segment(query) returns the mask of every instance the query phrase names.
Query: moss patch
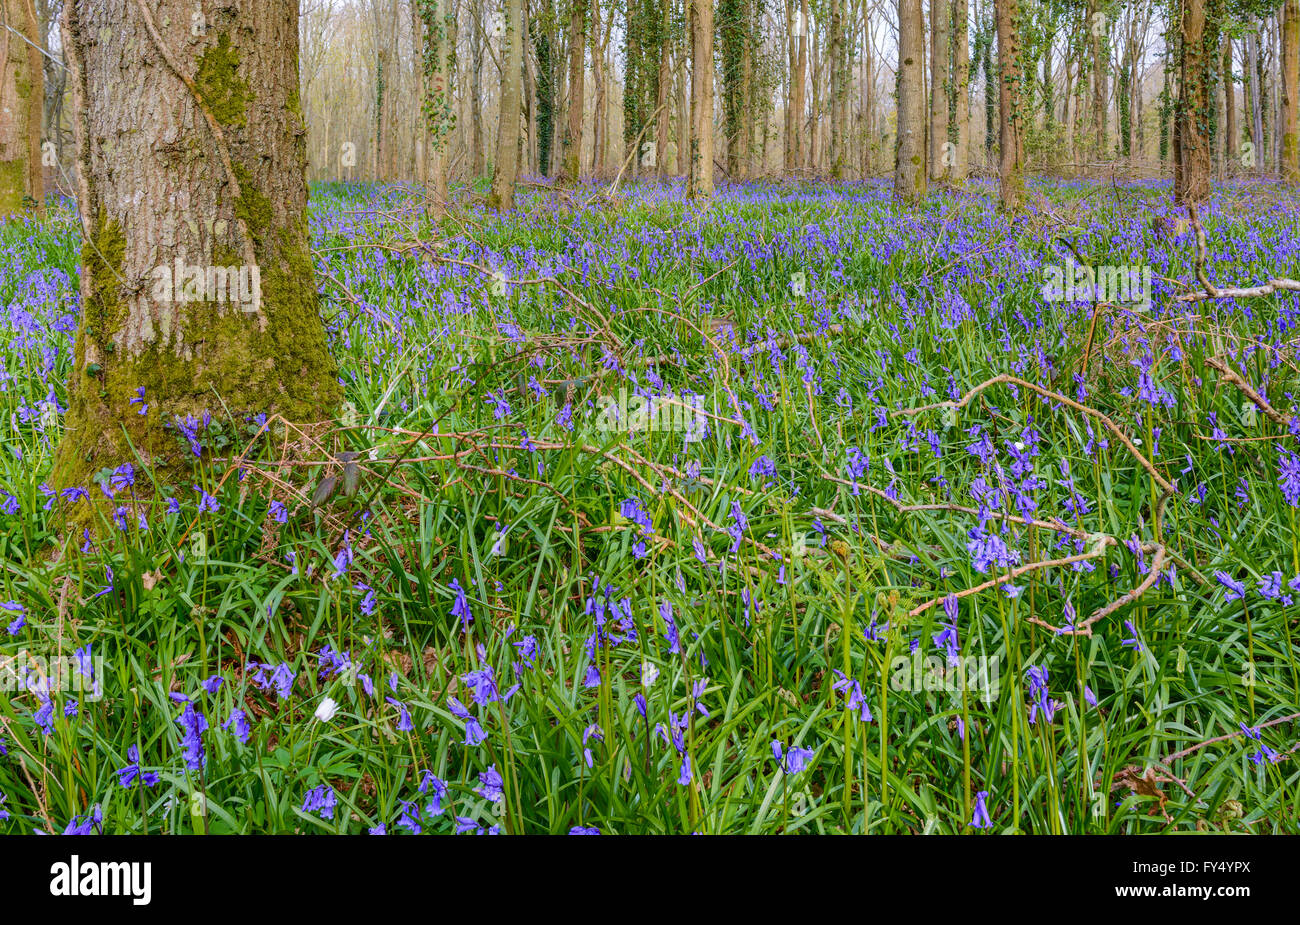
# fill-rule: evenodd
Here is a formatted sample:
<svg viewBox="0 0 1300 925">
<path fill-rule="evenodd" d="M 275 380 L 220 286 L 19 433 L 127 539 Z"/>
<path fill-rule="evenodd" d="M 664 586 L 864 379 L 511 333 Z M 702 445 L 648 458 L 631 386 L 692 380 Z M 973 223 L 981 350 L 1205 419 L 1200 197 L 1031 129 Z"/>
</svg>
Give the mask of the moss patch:
<svg viewBox="0 0 1300 925">
<path fill-rule="evenodd" d="M 203 100 L 219 123 L 225 126 L 243 126 L 246 121 L 246 110 L 251 98 L 249 87 L 236 73 L 241 58 L 231 45 L 228 33 L 221 33 L 215 45 L 209 47 L 199 59 L 196 81 Z"/>
</svg>

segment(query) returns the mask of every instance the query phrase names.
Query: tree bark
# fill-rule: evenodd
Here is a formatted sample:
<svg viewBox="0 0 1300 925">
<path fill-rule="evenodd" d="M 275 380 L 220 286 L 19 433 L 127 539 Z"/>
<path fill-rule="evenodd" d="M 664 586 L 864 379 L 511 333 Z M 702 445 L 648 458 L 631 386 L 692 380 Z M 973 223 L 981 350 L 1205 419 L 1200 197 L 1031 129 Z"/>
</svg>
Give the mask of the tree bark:
<svg viewBox="0 0 1300 925">
<path fill-rule="evenodd" d="M 471 80 L 469 159 L 473 178 L 483 177 L 486 167 L 486 147 L 484 137 L 482 107 L 483 109 L 482 74 L 484 50 L 481 0 L 475 0 L 470 34 Z"/>
<path fill-rule="evenodd" d="M 970 140 L 970 113 L 969 80 L 970 62 L 968 28 L 968 0 L 953 0 L 954 81 L 956 108 L 956 141 L 955 162 L 951 171 L 951 179 L 956 182 L 964 182 L 969 174 Z"/>
<path fill-rule="evenodd" d="M 692 69 L 691 130 L 689 161 L 688 195 L 691 199 L 708 201 L 714 193 L 713 83 L 713 0 L 691 0 Z"/>
<path fill-rule="evenodd" d="M 510 211 L 514 206 L 515 189 L 520 163 L 521 122 L 521 91 L 525 35 L 523 31 L 522 0 L 507 0 L 500 96 L 499 127 L 491 190 L 488 199 L 488 207 L 498 211 Z"/>
<path fill-rule="evenodd" d="M 592 36 L 591 48 L 594 90 L 593 139 L 591 161 L 591 172 L 598 175 L 604 167 L 604 152 L 606 145 L 606 138 L 610 128 L 607 117 L 607 92 L 604 54 L 609 30 L 604 30 L 602 39 L 602 22 L 600 13 L 599 0 L 592 0 L 591 14 Z"/>
<path fill-rule="evenodd" d="M 1223 44 L 1222 61 L 1222 82 L 1224 90 L 1225 114 L 1225 139 L 1224 152 L 1225 174 L 1230 175 L 1235 171 L 1238 165 L 1238 153 L 1239 131 L 1237 119 L 1235 86 L 1233 76 L 1233 63 L 1232 42 L 1230 37 L 1225 37 Z"/>
<path fill-rule="evenodd" d="M 668 164 L 666 156 L 669 136 L 670 114 L 668 103 L 671 90 L 671 44 L 668 39 L 671 27 L 671 0 L 659 0 L 661 17 L 658 34 L 659 44 L 658 52 L 659 56 L 655 105 L 656 109 L 655 136 L 655 160 L 657 176 L 663 177 L 667 175 Z"/>
<path fill-rule="evenodd" d="M 1174 197 L 1176 202 L 1183 205 L 1199 203 L 1209 195 L 1212 154 L 1209 132 L 1210 114 L 1212 106 L 1210 72 L 1218 45 L 1217 40 L 1207 46 L 1206 0 L 1183 0 L 1180 34 L 1180 64 L 1179 97 L 1177 111 L 1177 163 L 1175 172 Z"/>
<path fill-rule="evenodd" d="M 995 13 L 998 50 L 999 90 L 999 161 L 1000 201 L 1002 210 L 1013 213 L 1022 207 L 1024 192 L 1023 163 L 1023 138 L 1024 126 L 1022 104 L 1023 74 L 1018 19 L 1018 0 L 996 0 Z"/>
<path fill-rule="evenodd" d="M 1257 170 L 1262 169 L 1264 165 L 1264 140 L 1262 94 L 1260 75 L 1260 61 L 1258 35 L 1260 24 L 1256 21 L 1249 24 L 1246 39 L 1246 86 L 1250 97 L 1252 154 L 1253 162 L 1250 166 Z"/>
<path fill-rule="evenodd" d="M 43 63 L 38 49 L 42 42 L 36 15 L 31 0 L 0 0 L 3 23 L 13 30 L 0 29 L 0 218 L 23 211 L 42 212 L 44 202 L 44 189 L 41 150 L 41 138 L 44 97 Z"/>
<path fill-rule="evenodd" d="M 945 179 L 951 166 L 947 155 L 949 112 L 948 92 L 950 87 L 949 70 L 949 0 L 930 0 L 931 41 L 930 72 L 929 143 L 929 175 L 931 180 L 938 181 Z"/>
<path fill-rule="evenodd" d="M 1109 21 L 1106 13 L 1098 10 L 1098 0 L 1090 0 L 1088 8 L 1088 27 L 1091 45 L 1092 87 L 1091 117 L 1092 123 L 1092 157 L 1099 160 L 1107 157 L 1107 67 L 1109 60 Z"/>
<path fill-rule="evenodd" d="M 262 0 L 210 10 L 203 35 L 191 34 L 192 0 L 67 0 L 62 35 L 74 102 L 77 202 L 83 233 L 80 325 L 76 336 L 65 433 L 57 451 L 53 485 L 88 487 L 92 472 L 142 456 L 162 483 L 183 478 L 190 451 L 177 439 L 176 424 L 212 411 L 240 426 L 253 415 L 275 412 L 294 422 L 315 422 L 336 405 L 341 395 L 320 315 L 307 233 L 305 131 L 299 107 L 297 0 Z"/>
<path fill-rule="evenodd" d="M 456 28 L 455 15 L 449 0 L 411 0 L 411 8 L 419 106 L 417 140 L 421 153 L 419 182 L 425 187 L 425 212 L 436 220 L 445 214 L 448 195 L 446 148 L 453 122 L 448 74 L 448 52 L 449 38 Z"/>
<path fill-rule="evenodd" d="M 807 0 L 800 0 L 799 13 L 795 19 L 795 30 L 797 34 L 793 38 L 795 49 L 794 70 L 791 81 L 791 129 L 793 133 L 791 140 L 791 152 L 792 164 L 795 169 L 800 169 L 806 166 L 806 149 L 803 142 L 806 102 L 806 87 L 808 64 L 808 33 L 810 29 Z"/>
<path fill-rule="evenodd" d="M 583 124 L 585 65 L 587 0 L 571 0 L 568 38 L 569 50 L 567 122 L 562 141 L 560 179 L 561 183 L 576 183 L 580 173 L 580 158 L 583 140 Z"/>
<path fill-rule="evenodd" d="M 923 84 L 924 23 L 921 0 L 898 0 L 899 32 L 898 103 L 893 195 L 900 200 L 911 204 L 925 197 L 927 190 L 924 137 L 925 103 Z"/>
<path fill-rule="evenodd" d="M 833 179 L 843 178 L 846 159 L 846 132 L 848 127 L 847 108 L 848 85 L 847 32 L 844 15 L 844 0 L 831 0 L 831 8 L 829 45 L 830 93 L 830 173 Z"/>
<path fill-rule="evenodd" d="M 1291 183 L 1300 183 L 1300 77 L 1300 0 L 1285 0 L 1282 13 L 1281 44 L 1281 147 L 1280 170 L 1283 179 Z"/>
</svg>

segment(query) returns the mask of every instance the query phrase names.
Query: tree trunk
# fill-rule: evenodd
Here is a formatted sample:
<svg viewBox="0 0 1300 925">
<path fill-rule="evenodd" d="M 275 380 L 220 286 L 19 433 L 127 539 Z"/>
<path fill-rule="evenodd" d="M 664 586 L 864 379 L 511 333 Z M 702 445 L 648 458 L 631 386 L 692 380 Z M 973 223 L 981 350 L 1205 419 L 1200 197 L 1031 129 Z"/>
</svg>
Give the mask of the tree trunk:
<svg viewBox="0 0 1300 925">
<path fill-rule="evenodd" d="M 1281 147 L 1280 170 L 1283 179 L 1291 183 L 1300 183 L 1300 91 L 1297 86 L 1300 81 L 1300 0 L 1285 0 L 1282 13 L 1281 44 Z"/>
<path fill-rule="evenodd" d="M 317 421 L 338 403 L 340 391 L 320 316 L 307 233 L 305 131 L 299 108 L 297 0 L 267 0 L 210 10 L 204 35 L 191 35 L 192 0 L 67 0 L 62 34 L 75 110 L 77 203 L 84 236 L 80 285 L 82 312 L 75 345 L 65 434 L 58 448 L 53 485 L 88 487 L 92 473 L 142 456 L 163 483 L 184 481 L 184 470 L 166 468 L 192 458 L 175 430 L 210 410 L 240 427 L 254 414 L 277 413 L 297 423 Z M 137 62 L 133 79 L 122 79 L 125 61 Z"/>
<path fill-rule="evenodd" d="M 785 88 L 784 129 L 783 138 L 784 168 L 787 172 L 794 170 L 797 165 L 794 147 L 796 140 L 794 104 L 794 79 L 797 63 L 797 32 L 800 28 L 800 15 L 795 8 L 796 0 L 785 0 L 785 33 L 783 40 L 787 67 L 783 70 Z M 693 1 L 685 0 L 688 5 Z"/>
<path fill-rule="evenodd" d="M 691 128 L 689 163 L 688 198 L 707 201 L 712 198 L 714 188 L 713 89 L 713 0 L 691 0 L 692 71 Z"/>
<path fill-rule="evenodd" d="M 1253 22 L 1249 24 L 1246 40 L 1247 53 L 1246 84 L 1250 98 L 1251 120 L 1251 138 L 1252 148 L 1249 166 L 1261 170 L 1264 165 L 1264 145 L 1262 96 L 1260 74 L 1260 61 L 1258 35 L 1259 22 Z"/>
<path fill-rule="evenodd" d="M 1239 130 L 1237 120 L 1235 87 L 1233 76 L 1233 63 L 1232 42 L 1230 37 L 1225 37 L 1223 44 L 1222 63 L 1222 82 L 1224 89 L 1225 113 L 1225 139 L 1224 152 L 1225 174 L 1230 175 L 1237 169 Z"/>
<path fill-rule="evenodd" d="M 684 39 L 678 44 L 676 53 L 678 58 L 676 85 L 677 93 L 677 117 L 676 144 L 673 153 L 674 172 L 683 176 L 689 174 L 688 159 L 691 120 L 690 113 L 690 85 L 687 67 L 688 57 L 687 43 Z M 683 0 L 684 21 L 689 22 L 691 0 Z"/>
<path fill-rule="evenodd" d="M 741 105 L 741 139 L 739 143 L 741 148 L 734 173 L 736 179 L 743 180 L 753 175 L 754 136 L 758 117 L 754 91 L 754 54 L 755 48 L 754 35 L 756 27 L 754 0 L 747 0 L 743 3 L 744 15 L 744 39 L 742 44 L 740 101 Z"/>
<path fill-rule="evenodd" d="M 1021 209 L 1024 193 L 1023 164 L 1023 134 L 1024 128 L 1022 104 L 1023 75 L 1018 27 L 1018 0 L 996 0 L 995 11 L 998 53 L 999 89 L 999 163 L 1000 203 L 1004 211 L 1013 213 Z"/>
<path fill-rule="evenodd" d="M 944 180 L 952 165 L 948 145 L 949 102 L 948 93 L 950 87 L 949 72 L 949 0 L 930 0 L 931 40 L 930 73 L 929 142 L 929 175 L 931 180 L 937 181 Z"/>
<path fill-rule="evenodd" d="M 420 152 L 421 172 L 418 179 L 425 189 L 425 209 L 432 218 L 439 218 L 445 214 L 448 195 L 446 163 L 446 148 L 452 124 L 451 95 L 448 78 L 448 40 L 456 28 L 455 16 L 450 0 L 429 0 L 428 4 L 412 0 L 411 7 L 419 106 L 417 140 Z"/>
<path fill-rule="evenodd" d="M 810 26 L 807 5 L 807 0 L 800 0 L 799 12 L 795 20 L 797 33 L 793 39 L 795 46 L 795 65 L 791 83 L 791 128 L 793 135 L 791 142 L 791 157 L 794 168 L 800 169 L 806 166 L 806 148 L 803 142 L 806 102 L 806 86 L 808 66 L 808 35 Z"/>
<path fill-rule="evenodd" d="M 1177 111 L 1177 163 L 1175 173 L 1174 200 L 1182 205 L 1199 203 L 1209 195 L 1212 157 L 1209 129 L 1212 102 L 1209 75 L 1218 45 L 1216 40 L 1206 48 L 1206 0 L 1183 0 L 1180 34 L 1180 63 L 1179 96 Z"/>
<path fill-rule="evenodd" d="M 484 137 L 482 108 L 483 110 L 482 75 L 484 52 L 481 0 L 477 1 L 475 6 L 470 31 L 471 65 L 471 119 L 469 144 L 470 150 L 469 160 L 473 178 L 483 177 L 486 167 L 486 147 Z"/>
<path fill-rule="evenodd" d="M 3 17 L 2 25 L 8 25 L 9 29 L 0 28 L 0 218 L 22 211 L 40 212 L 43 208 L 44 196 L 41 137 L 44 96 L 43 65 L 38 47 L 42 43 L 36 15 L 31 0 L 0 0 Z"/>
<path fill-rule="evenodd" d="M 848 47 L 849 31 L 845 21 L 844 0 L 832 0 L 832 10 L 829 49 L 830 88 L 830 174 L 835 179 L 841 179 L 844 175 L 847 158 L 847 134 L 850 126 L 848 102 L 849 76 Z"/>
<path fill-rule="evenodd" d="M 522 0 L 506 0 L 506 15 L 501 80 L 499 126 L 491 190 L 488 199 L 488 207 L 498 211 L 510 211 L 514 205 L 515 189 L 520 163 L 521 117 L 521 90 L 523 63 L 523 49 L 525 38 L 522 27 Z"/>
<path fill-rule="evenodd" d="M 591 161 L 591 172 L 596 175 L 604 168 L 604 150 L 609 129 L 607 118 L 607 96 L 604 55 L 605 45 L 601 38 L 602 24 L 600 13 L 599 0 L 592 0 L 591 14 L 592 26 L 592 42 L 591 47 L 594 90 L 593 139 Z"/>
<path fill-rule="evenodd" d="M 1087 13 L 1091 48 L 1092 86 L 1091 118 L 1092 124 L 1091 156 L 1096 160 L 1105 159 L 1107 151 L 1107 67 L 1109 55 L 1108 48 L 1108 14 L 1097 9 L 1098 0 L 1090 0 Z"/>
<path fill-rule="evenodd" d="M 671 89 L 671 44 L 668 39 L 671 27 L 671 0 L 658 0 L 661 8 L 661 19 L 657 36 L 659 40 L 657 86 L 655 105 L 656 109 L 655 136 L 655 156 L 656 172 L 659 177 L 667 176 L 668 164 L 666 156 L 669 136 L 670 120 L 669 102 Z"/>
<path fill-rule="evenodd" d="M 953 0 L 954 79 L 956 106 L 956 142 L 955 158 L 951 173 L 951 179 L 956 182 L 965 182 L 969 173 L 970 141 L 970 113 L 969 80 L 970 63 L 968 29 L 968 0 Z"/>
<path fill-rule="evenodd" d="M 924 138 L 925 102 L 922 77 L 923 73 L 924 26 L 921 0 L 898 0 L 899 32 L 898 103 L 893 195 L 900 200 L 911 204 L 924 197 L 927 191 Z"/>
<path fill-rule="evenodd" d="M 568 39 L 569 44 L 568 101 L 567 123 L 562 141 L 560 181 L 564 183 L 576 183 L 580 173 L 580 160 L 583 138 L 583 125 L 586 31 L 587 0 L 571 0 Z"/>
</svg>

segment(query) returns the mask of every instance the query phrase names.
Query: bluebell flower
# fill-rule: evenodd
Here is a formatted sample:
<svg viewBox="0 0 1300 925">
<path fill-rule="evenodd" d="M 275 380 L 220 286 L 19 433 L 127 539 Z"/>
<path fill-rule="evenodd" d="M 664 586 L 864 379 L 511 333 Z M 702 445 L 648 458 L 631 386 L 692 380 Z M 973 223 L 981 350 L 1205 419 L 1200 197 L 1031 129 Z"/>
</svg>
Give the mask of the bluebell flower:
<svg viewBox="0 0 1300 925">
<path fill-rule="evenodd" d="M 333 813 L 337 803 L 336 795 L 332 787 L 326 784 L 322 784 L 310 790 L 305 794 L 301 810 L 305 813 L 318 813 L 322 819 L 333 820 Z"/>
<path fill-rule="evenodd" d="M 489 765 L 486 771 L 479 774 L 479 787 L 474 791 L 479 795 L 487 799 L 491 804 L 504 799 L 503 780 L 494 765 Z"/>
</svg>

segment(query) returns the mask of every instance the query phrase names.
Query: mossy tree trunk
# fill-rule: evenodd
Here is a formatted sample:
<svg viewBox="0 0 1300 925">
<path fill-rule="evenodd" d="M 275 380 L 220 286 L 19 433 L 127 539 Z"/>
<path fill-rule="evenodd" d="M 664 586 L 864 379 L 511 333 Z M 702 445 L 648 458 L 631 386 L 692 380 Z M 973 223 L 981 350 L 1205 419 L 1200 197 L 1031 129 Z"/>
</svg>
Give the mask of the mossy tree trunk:
<svg viewBox="0 0 1300 925">
<path fill-rule="evenodd" d="M 588 0 L 570 0 L 568 36 L 569 61 L 568 66 L 568 104 L 566 124 L 561 144 L 561 159 L 559 179 L 564 183 L 577 183 L 581 170 L 580 164 L 583 141 L 583 125 L 587 10 Z"/>
<path fill-rule="evenodd" d="M 62 29 L 73 97 L 78 208 L 84 236 L 80 288 L 82 310 L 69 386 L 69 407 L 53 480 L 59 487 L 86 486 L 96 470 L 133 460 L 133 450 L 157 468 L 159 482 L 182 477 L 189 449 L 172 428 L 190 415 L 242 421 L 260 413 L 279 414 L 296 423 L 327 419 L 341 395 L 320 314 L 306 227 L 305 132 L 298 99 L 298 9 L 296 0 L 245 0 L 238 5 L 208 5 L 200 22 L 191 0 L 67 0 Z"/>
<path fill-rule="evenodd" d="M 1095 160 L 1107 160 L 1107 116 L 1109 48 L 1109 13 L 1100 9 L 1098 0 L 1093 0 L 1088 5 L 1085 27 L 1089 30 L 1092 95 L 1090 107 L 1092 138 L 1089 152 Z"/>
<path fill-rule="evenodd" d="M 930 7 L 931 36 L 930 61 L 929 152 L 929 178 L 935 182 L 947 179 L 951 164 L 947 155 L 949 127 L 949 96 L 950 84 L 949 61 L 949 20 L 951 11 L 948 0 L 931 0 Z"/>
<path fill-rule="evenodd" d="M 1281 159 L 1280 168 L 1283 179 L 1293 183 L 1300 183 L 1300 86 L 1300 0 L 1285 0 L 1282 15 L 1281 41 L 1282 45 L 1281 64 Z"/>
<path fill-rule="evenodd" d="M 412 0 L 411 8 L 418 94 L 421 108 L 417 140 L 420 147 L 419 180 L 425 190 L 425 211 L 431 218 L 441 218 L 446 212 L 448 193 L 446 157 L 447 140 L 455 123 L 449 79 L 449 42 L 456 29 L 455 11 L 449 0 Z"/>
<path fill-rule="evenodd" d="M 1174 200 L 1180 204 L 1196 204 L 1209 196 L 1212 159 L 1210 128 L 1214 103 L 1213 73 L 1218 70 L 1218 19 L 1207 16 L 1207 0 L 1185 0 L 1182 6 L 1179 42 L 1179 94 L 1175 117 L 1176 147 L 1174 181 Z"/>
<path fill-rule="evenodd" d="M 666 176 L 668 166 L 667 153 L 670 124 L 669 96 L 671 88 L 671 53 L 672 45 L 670 41 L 672 3 L 668 0 L 659 0 L 661 19 L 657 35 L 659 46 L 657 50 L 659 55 L 655 105 L 656 109 L 655 137 L 656 173 L 661 178 Z"/>
<path fill-rule="evenodd" d="M 43 69 L 39 47 L 41 40 L 36 14 L 31 0 L 0 0 L 1 23 L 9 28 L 0 28 L 0 218 L 23 211 L 39 211 L 43 208 L 44 194 L 41 154 L 41 135 L 44 98 Z"/>
<path fill-rule="evenodd" d="M 898 0 L 899 29 L 899 60 L 897 82 L 898 103 L 893 194 L 899 200 L 910 203 L 918 201 L 927 194 L 925 138 L 925 100 L 923 84 L 924 26 L 921 0 Z"/>
<path fill-rule="evenodd" d="M 952 38 L 954 49 L 953 67 L 955 104 L 955 158 L 950 177 L 954 182 L 963 182 L 968 178 L 970 145 L 970 106 L 969 89 L 970 55 L 968 33 L 968 0 L 954 0 L 952 20 Z"/>
<path fill-rule="evenodd" d="M 1223 41 L 1222 60 L 1222 79 L 1225 101 L 1225 118 L 1224 149 L 1225 175 L 1231 175 L 1237 168 L 1239 136 L 1237 117 L 1235 88 L 1233 74 L 1233 54 L 1231 37 L 1225 34 Z"/>
<path fill-rule="evenodd" d="M 831 130 L 830 135 L 830 174 L 835 179 L 843 179 L 847 157 L 847 140 L 849 127 L 848 89 L 849 79 L 848 43 L 850 31 L 845 20 L 845 0 L 831 0 L 829 47 Z"/>
<path fill-rule="evenodd" d="M 995 11 L 998 52 L 999 94 L 999 184 L 1001 209 L 1010 213 L 1018 212 L 1023 203 L 1024 193 L 1024 75 L 1017 0 L 996 0 Z"/>
<path fill-rule="evenodd" d="M 692 199 L 706 201 L 712 198 L 714 191 L 714 140 L 713 123 L 714 77 L 713 31 L 714 15 L 713 0 L 691 0 L 692 65 L 691 70 L 691 117 L 689 151 L 689 169 L 687 195 Z"/>
<path fill-rule="evenodd" d="M 510 211 L 514 205 L 515 189 L 520 163 L 521 113 L 523 57 L 522 0 L 506 0 L 505 46 L 502 50 L 499 126 L 491 190 L 488 199 L 489 207 L 499 211 Z"/>
</svg>

